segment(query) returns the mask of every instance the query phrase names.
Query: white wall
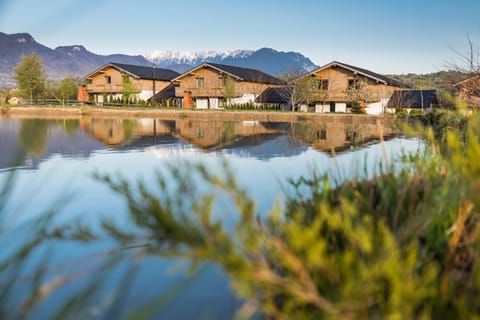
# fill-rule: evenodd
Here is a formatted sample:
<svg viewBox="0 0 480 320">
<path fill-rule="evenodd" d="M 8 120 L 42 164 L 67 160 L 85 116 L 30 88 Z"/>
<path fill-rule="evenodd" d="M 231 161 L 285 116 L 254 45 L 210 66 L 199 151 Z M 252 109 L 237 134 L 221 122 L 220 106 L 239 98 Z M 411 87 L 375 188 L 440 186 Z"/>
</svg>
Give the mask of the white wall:
<svg viewBox="0 0 480 320">
<path fill-rule="evenodd" d="M 339 102 L 335 102 L 335 112 L 347 112 L 347 104 L 345 103 Z"/>
<path fill-rule="evenodd" d="M 382 101 L 371 103 L 366 105 L 366 112 L 367 114 L 376 115 L 383 114 L 385 108 L 388 103 L 389 99 L 388 98 L 384 98 L 380 100 Z"/>
<path fill-rule="evenodd" d="M 315 107 L 315 112 L 320 113 L 326 113 L 330 112 L 330 104 L 316 104 Z M 346 103 L 336 102 L 335 103 L 335 112 L 347 112 L 347 107 Z"/>
<path fill-rule="evenodd" d="M 142 90 L 137 96 L 138 99 L 143 100 L 147 100 L 153 96 L 153 90 Z"/>
<path fill-rule="evenodd" d="M 196 98 L 196 104 L 195 102 L 196 109 L 208 109 L 208 98 Z"/>
<path fill-rule="evenodd" d="M 231 102 L 233 104 L 243 104 L 255 102 L 256 96 L 255 94 L 249 94 L 247 93 L 240 97 L 231 99 L 230 103 Z"/>
<path fill-rule="evenodd" d="M 316 104 L 315 107 L 315 112 L 318 113 L 325 113 L 330 111 L 330 105 L 324 104 Z"/>
</svg>

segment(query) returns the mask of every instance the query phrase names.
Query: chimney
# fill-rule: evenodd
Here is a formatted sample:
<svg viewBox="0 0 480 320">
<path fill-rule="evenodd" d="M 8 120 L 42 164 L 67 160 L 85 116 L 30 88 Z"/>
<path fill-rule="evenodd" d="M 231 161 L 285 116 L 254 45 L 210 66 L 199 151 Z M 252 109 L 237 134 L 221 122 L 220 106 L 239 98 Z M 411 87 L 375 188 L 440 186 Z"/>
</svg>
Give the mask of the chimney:
<svg viewBox="0 0 480 320">
<path fill-rule="evenodd" d="M 87 86 L 85 85 L 80 85 L 78 89 L 77 100 L 81 103 L 83 103 L 89 101 L 89 98 L 87 90 Z"/>
<path fill-rule="evenodd" d="M 182 108 L 185 109 L 192 109 L 194 105 L 192 97 L 192 92 L 190 91 L 184 91 L 183 96 Z"/>
</svg>

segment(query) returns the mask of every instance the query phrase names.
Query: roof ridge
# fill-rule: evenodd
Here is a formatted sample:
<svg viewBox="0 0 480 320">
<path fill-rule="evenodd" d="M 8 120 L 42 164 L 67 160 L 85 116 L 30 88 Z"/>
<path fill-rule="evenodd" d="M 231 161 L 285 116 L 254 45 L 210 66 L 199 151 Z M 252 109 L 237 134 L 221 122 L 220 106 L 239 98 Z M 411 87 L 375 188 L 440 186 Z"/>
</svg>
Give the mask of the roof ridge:
<svg viewBox="0 0 480 320">
<path fill-rule="evenodd" d="M 391 78 L 368 69 L 363 68 L 359 67 L 339 61 L 335 60 L 329 63 L 328 63 L 309 73 L 307 74 L 311 74 L 319 70 L 321 70 L 329 66 L 334 65 L 338 65 L 342 66 L 346 68 L 352 69 L 364 74 L 365 76 L 386 82 L 386 84 L 395 85 L 401 87 L 408 87 L 408 86 L 400 81 Z"/>
</svg>

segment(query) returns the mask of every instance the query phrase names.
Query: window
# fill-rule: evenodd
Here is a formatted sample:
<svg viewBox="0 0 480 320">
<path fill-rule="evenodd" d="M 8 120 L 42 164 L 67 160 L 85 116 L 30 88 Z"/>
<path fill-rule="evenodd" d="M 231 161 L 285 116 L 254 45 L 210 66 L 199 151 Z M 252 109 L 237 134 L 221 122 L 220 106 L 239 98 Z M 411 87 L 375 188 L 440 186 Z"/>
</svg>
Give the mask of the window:
<svg viewBox="0 0 480 320">
<path fill-rule="evenodd" d="M 92 79 L 86 79 L 85 83 L 86 81 L 86 84 L 92 84 Z"/>
<path fill-rule="evenodd" d="M 321 90 L 328 90 L 328 80 L 322 79 L 321 81 L 320 79 L 319 86 L 318 88 Z"/>
<path fill-rule="evenodd" d="M 317 131 L 317 139 L 322 140 L 326 140 L 327 138 L 327 132 L 325 128 L 319 131 Z"/>
<path fill-rule="evenodd" d="M 225 87 L 226 85 L 226 81 L 225 77 L 219 77 L 219 86 L 221 87 Z"/>
<path fill-rule="evenodd" d="M 204 86 L 204 78 L 202 77 L 199 77 L 195 78 L 195 81 L 196 87 L 203 88 Z"/>
<path fill-rule="evenodd" d="M 105 76 L 106 85 L 107 84 L 111 84 L 111 76 Z"/>
<path fill-rule="evenodd" d="M 349 79 L 348 82 L 348 89 L 353 90 L 359 89 L 360 87 L 360 83 L 359 79 Z"/>
</svg>

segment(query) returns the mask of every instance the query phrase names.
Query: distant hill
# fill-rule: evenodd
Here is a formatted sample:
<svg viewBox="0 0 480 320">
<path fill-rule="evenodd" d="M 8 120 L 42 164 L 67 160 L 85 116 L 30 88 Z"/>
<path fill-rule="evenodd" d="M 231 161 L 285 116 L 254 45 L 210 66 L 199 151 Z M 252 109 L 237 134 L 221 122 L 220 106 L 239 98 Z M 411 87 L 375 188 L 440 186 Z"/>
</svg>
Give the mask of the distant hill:
<svg viewBox="0 0 480 320">
<path fill-rule="evenodd" d="M 412 74 L 414 73 L 395 75 L 389 75 L 387 76 L 402 82 L 413 88 L 420 89 L 434 89 L 446 91 L 453 93 L 456 89 L 453 85 L 469 77 L 469 75 L 458 71 L 440 71 L 435 73 L 423 74 Z"/>
<path fill-rule="evenodd" d="M 234 65 L 235 66 L 255 68 L 274 75 L 285 73 L 293 69 L 309 71 L 317 67 L 311 60 L 299 53 L 293 52 L 282 52 L 267 48 L 263 48 L 255 51 L 249 50 L 243 50 L 220 52 L 213 51 L 192 53 L 167 51 L 158 51 L 147 54 L 133 56 L 121 54 L 99 55 L 89 51 L 82 45 L 63 46 L 52 49 L 39 43 L 28 33 L 7 34 L 0 32 L 0 87 L 12 87 L 16 85 L 12 78 L 14 66 L 20 61 L 22 55 L 28 55 L 34 52 L 42 57 L 48 78 L 59 79 L 67 76 L 82 77 L 106 63 L 112 62 L 151 66 L 153 62 L 160 67 L 170 68 L 181 73 L 205 61 Z"/>
<path fill-rule="evenodd" d="M 81 45 L 76 45 L 59 47 L 52 49 L 39 43 L 29 34 L 25 33 L 11 34 L 7 34 L 0 32 L 0 87 L 14 86 L 15 82 L 12 78 L 13 70 L 15 66 L 20 60 L 22 55 L 28 55 L 34 52 L 41 56 L 44 63 L 45 69 L 49 78 L 58 79 L 68 76 L 80 77 L 84 76 L 107 62 L 113 62 L 143 65 L 151 65 L 151 63 L 142 56 L 132 56 L 119 54 L 105 55 L 98 55 L 87 50 Z"/>
</svg>

